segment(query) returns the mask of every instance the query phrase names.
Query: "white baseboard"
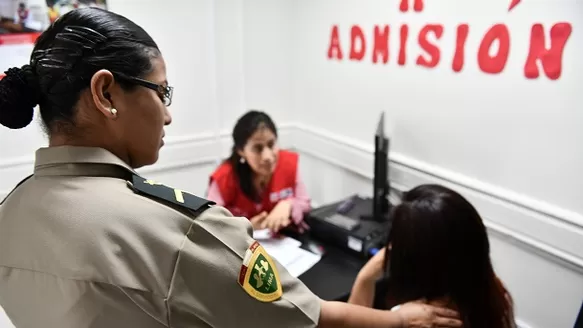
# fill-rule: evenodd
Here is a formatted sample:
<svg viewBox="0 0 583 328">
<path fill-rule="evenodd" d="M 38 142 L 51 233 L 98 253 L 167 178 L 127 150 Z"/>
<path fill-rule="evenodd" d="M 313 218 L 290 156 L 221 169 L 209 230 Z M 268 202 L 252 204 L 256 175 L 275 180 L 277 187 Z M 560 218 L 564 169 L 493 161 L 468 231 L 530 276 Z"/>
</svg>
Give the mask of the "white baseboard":
<svg viewBox="0 0 583 328">
<path fill-rule="evenodd" d="M 516 322 L 517 328 L 531 328 L 531 326 L 530 326 L 521 320 L 516 320 Z"/>
<path fill-rule="evenodd" d="M 391 186 L 400 191 L 405 191 L 419 184 L 438 183 L 451 187 L 464 195 L 478 208 L 489 230 L 504 239 L 528 248 L 532 251 L 577 271 L 583 274 L 583 216 L 514 193 L 429 164 L 420 162 L 400 154 L 391 153 L 389 163 Z M 292 126 L 294 146 L 299 151 L 315 158 L 353 173 L 367 179 L 372 179 L 373 155 L 373 145 L 360 143 L 335 134 L 302 124 L 296 124 Z"/>
</svg>

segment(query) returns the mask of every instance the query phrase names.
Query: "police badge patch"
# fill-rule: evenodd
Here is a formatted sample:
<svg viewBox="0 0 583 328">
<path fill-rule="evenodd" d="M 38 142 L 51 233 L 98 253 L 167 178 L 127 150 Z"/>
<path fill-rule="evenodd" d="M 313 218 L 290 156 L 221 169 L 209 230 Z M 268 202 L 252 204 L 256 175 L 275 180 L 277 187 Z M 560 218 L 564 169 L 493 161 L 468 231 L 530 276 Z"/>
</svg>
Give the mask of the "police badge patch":
<svg viewBox="0 0 583 328">
<path fill-rule="evenodd" d="M 272 302 L 278 300 L 283 295 L 283 291 L 277 269 L 273 261 L 261 245 L 256 240 L 247 250 L 240 271 L 238 282 L 247 293 L 252 297 L 263 302 Z"/>
</svg>

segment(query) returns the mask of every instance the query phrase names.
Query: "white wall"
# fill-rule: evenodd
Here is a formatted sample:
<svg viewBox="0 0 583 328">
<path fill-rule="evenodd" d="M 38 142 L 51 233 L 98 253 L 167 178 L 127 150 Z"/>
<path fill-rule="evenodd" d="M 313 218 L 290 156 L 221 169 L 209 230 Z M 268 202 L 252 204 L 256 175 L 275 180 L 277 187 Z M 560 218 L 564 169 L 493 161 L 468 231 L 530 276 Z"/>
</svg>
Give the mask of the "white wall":
<svg viewBox="0 0 583 328">
<path fill-rule="evenodd" d="M 215 0 L 215 39 L 217 98 L 218 105 L 217 112 L 219 116 L 221 130 L 230 131 L 234 124 L 236 119 L 246 111 L 246 95 L 244 69 L 244 19 L 243 15 L 244 5 L 244 0 Z M 223 153 L 229 149 L 222 149 Z"/>
<path fill-rule="evenodd" d="M 448 0 L 437 2 L 426 0 L 425 12 L 419 14 L 398 12 L 398 1 L 317 0 L 299 2 L 302 9 L 298 10 L 295 51 L 296 71 L 301 77 L 296 80 L 295 113 L 311 114 L 306 123 L 319 122 L 319 126 L 365 142 L 370 142 L 370 130 L 382 109 L 392 118 L 395 152 L 454 171 L 574 212 L 582 212 L 583 179 L 573 179 L 583 165 L 583 151 L 574 151 L 575 141 L 583 139 L 583 113 L 578 106 L 583 98 L 577 87 L 583 82 L 582 47 L 577 28 L 583 17 L 583 3 L 576 1 L 525 1 L 511 12 L 507 12 L 509 0 L 472 1 Z M 561 21 L 573 22 L 574 31 L 565 50 L 563 75 L 559 81 L 550 81 L 543 76 L 538 80 L 527 80 L 522 74 L 532 23 L 541 22 L 547 26 Z M 509 63 L 501 75 L 489 76 L 478 71 L 476 60 L 477 47 L 485 30 L 497 22 L 504 22 L 510 28 L 512 44 Z M 374 24 L 391 24 L 391 57 L 388 65 L 372 65 L 372 51 L 368 51 L 363 62 L 348 61 L 350 27 L 358 23 L 365 31 L 371 49 Z M 420 52 L 416 40 L 418 31 L 425 23 L 442 23 L 446 29 L 439 44 L 442 49 L 442 63 L 433 70 L 417 67 L 414 62 Z M 457 74 L 451 71 L 456 25 L 467 21 L 470 25 L 465 70 Z M 339 26 L 345 59 L 341 62 L 329 61 L 326 56 L 332 24 Z M 400 68 L 396 63 L 399 40 L 398 30 L 400 23 L 408 23 L 410 27 L 408 64 Z M 353 121 L 363 121 L 363 128 L 353 128 Z M 342 114 L 332 119 L 326 109 Z"/>
<path fill-rule="evenodd" d="M 264 110 L 268 111 L 277 122 L 294 120 L 296 117 L 291 108 L 292 100 L 292 77 L 293 50 L 292 46 L 293 42 L 290 38 L 293 25 L 295 2 L 287 0 L 246 0 L 244 8 L 244 23 L 245 42 L 244 46 L 245 72 L 245 81 L 246 97 L 248 108 Z"/>
<path fill-rule="evenodd" d="M 579 91 L 583 78 L 583 45 L 578 27 L 583 21 L 583 4 L 579 1 L 524 1 L 509 13 L 507 0 L 469 1 L 457 0 L 426 1 L 423 13 L 400 13 L 398 1 L 317 0 L 301 1 L 296 2 L 291 36 L 293 56 L 293 112 L 296 125 L 293 142 L 303 154 L 303 169 L 309 189 L 317 202 L 328 202 L 356 192 L 371 194 L 370 184 L 372 135 L 380 112 L 385 110 L 391 136 L 391 181 L 401 191 L 426 182 L 444 183 L 460 191 L 478 207 L 489 227 L 494 261 L 498 272 L 510 289 L 516 301 L 517 315 L 522 325 L 533 327 L 572 327 L 583 297 L 583 172 L 583 153 L 579 140 L 583 140 L 583 94 Z M 532 25 L 539 22 L 547 28 L 558 22 L 570 22 L 574 30 L 564 51 L 562 77 L 552 82 L 542 72 L 538 80 L 526 80 L 523 72 Z M 510 56 L 504 71 L 496 76 L 480 72 L 477 63 L 477 49 L 486 30 L 495 23 L 505 23 L 510 30 L 511 44 Z M 433 69 L 418 67 L 414 63 L 421 52 L 417 42 L 418 32 L 426 23 L 443 23 L 444 33 L 438 44 L 441 49 L 441 63 Z M 371 49 L 375 24 L 391 26 L 389 64 L 373 64 Z M 470 29 L 463 72 L 454 73 L 451 68 L 458 23 L 469 23 Z M 368 49 L 362 62 L 349 60 L 351 26 L 358 23 L 366 35 Z M 344 60 L 328 60 L 327 55 L 332 25 L 338 24 Z M 407 23 L 410 29 L 407 62 L 404 66 L 397 65 L 400 25 Z"/>
<path fill-rule="evenodd" d="M 13 19 L 17 8 L 18 6 L 18 0 L 2 0 L 4 1 L 0 1 L 0 17 L 8 18 Z"/>
</svg>

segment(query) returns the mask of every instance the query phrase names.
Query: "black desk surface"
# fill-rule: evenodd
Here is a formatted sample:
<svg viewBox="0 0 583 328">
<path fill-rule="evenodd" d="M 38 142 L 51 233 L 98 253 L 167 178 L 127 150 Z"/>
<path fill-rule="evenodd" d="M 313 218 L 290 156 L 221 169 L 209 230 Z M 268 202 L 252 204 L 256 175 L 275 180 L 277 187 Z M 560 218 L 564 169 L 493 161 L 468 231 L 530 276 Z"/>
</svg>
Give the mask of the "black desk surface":
<svg viewBox="0 0 583 328">
<path fill-rule="evenodd" d="M 363 258 L 359 258 L 340 249 L 320 242 L 307 235 L 295 237 L 304 243 L 308 241 L 316 241 L 325 248 L 325 253 L 320 261 L 306 272 L 300 275 L 299 279 L 313 292 L 323 300 L 334 301 L 346 301 L 350 293 L 352 286 L 359 271 L 366 262 Z"/>
<path fill-rule="evenodd" d="M 325 253 L 320 261 L 306 272 L 298 277 L 308 288 L 323 300 L 334 301 L 346 301 L 350 294 L 354 282 L 361 268 L 363 267 L 367 260 L 363 257 L 326 242 L 318 238 L 309 232 L 300 235 L 296 231 L 285 229 L 283 233 L 302 242 L 304 249 L 307 243 L 313 242 L 324 247 Z M 360 215 L 368 213 L 372 207 L 372 200 L 358 198 L 353 208 L 347 215 L 358 218 Z M 336 203 L 326 205 L 313 210 L 309 215 L 327 211 L 334 212 L 341 201 Z"/>
</svg>

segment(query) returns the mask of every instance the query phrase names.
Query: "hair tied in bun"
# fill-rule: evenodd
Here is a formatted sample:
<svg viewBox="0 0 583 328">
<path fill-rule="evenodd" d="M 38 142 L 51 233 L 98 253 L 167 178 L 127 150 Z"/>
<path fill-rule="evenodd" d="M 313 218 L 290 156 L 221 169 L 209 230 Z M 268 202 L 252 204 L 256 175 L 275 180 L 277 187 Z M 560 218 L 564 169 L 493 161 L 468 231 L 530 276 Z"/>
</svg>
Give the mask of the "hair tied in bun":
<svg viewBox="0 0 583 328">
<path fill-rule="evenodd" d="M 39 103 L 40 91 L 40 87 L 32 68 L 30 65 L 26 65 L 21 68 L 12 68 L 5 72 L 6 75 L 0 81 L 0 124 L 12 129 L 19 129 L 27 126 L 32 121 L 34 114 L 34 108 Z"/>
</svg>

